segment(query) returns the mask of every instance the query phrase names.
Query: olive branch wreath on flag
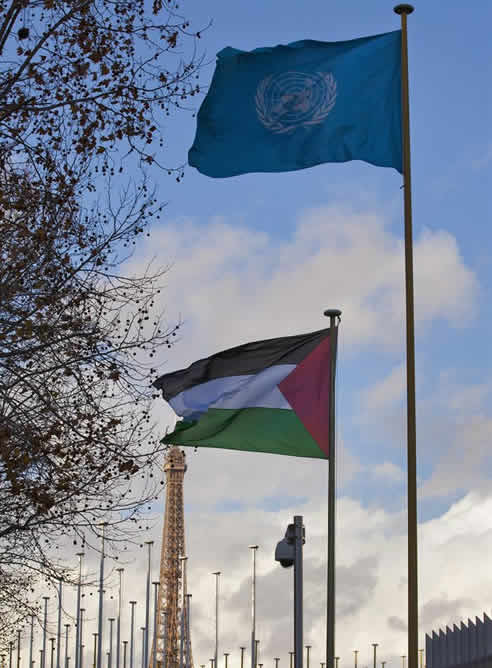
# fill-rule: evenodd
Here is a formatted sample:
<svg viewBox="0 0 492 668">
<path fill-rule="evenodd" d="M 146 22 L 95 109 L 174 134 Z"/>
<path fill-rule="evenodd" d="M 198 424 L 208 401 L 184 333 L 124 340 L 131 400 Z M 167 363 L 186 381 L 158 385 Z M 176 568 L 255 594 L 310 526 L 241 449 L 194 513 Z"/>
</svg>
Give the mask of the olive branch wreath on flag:
<svg viewBox="0 0 492 668">
<path fill-rule="evenodd" d="M 276 134 L 282 134 L 294 131 L 297 127 L 317 125 L 325 119 L 335 104 L 337 95 L 337 83 L 332 73 L 315 72 L 317 75 L 324 80 L 326 87 L 326 92 L 324 104 L 320 106 L 312 117 L 294 124 L 286 124 L 277 119 L 268 108 L 266 101 L 266 93 L 275 75 L 271 75 L 262 80 L 258 86 L 255 98 L 255 103 L 256 109 L 259 119 L 265 128 Z M 295 72 L 285 74 L 301 74 Z"/>
</svg>

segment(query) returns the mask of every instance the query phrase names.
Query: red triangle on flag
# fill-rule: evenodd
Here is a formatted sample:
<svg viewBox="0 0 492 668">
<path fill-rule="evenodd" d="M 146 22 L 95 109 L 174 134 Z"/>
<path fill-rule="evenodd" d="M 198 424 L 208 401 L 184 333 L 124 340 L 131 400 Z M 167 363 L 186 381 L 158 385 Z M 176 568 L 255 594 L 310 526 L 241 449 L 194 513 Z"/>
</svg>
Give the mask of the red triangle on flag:
<svg viewBox="0 0 492 668">
<path fill-rule="evenodd" d="M 328 458 L 329 454 L 329 413 L 331 357 L 331 337 L 326 337 L 289 375 L 278 384 L 279 389 L 307 430 Z"/>
</svg>

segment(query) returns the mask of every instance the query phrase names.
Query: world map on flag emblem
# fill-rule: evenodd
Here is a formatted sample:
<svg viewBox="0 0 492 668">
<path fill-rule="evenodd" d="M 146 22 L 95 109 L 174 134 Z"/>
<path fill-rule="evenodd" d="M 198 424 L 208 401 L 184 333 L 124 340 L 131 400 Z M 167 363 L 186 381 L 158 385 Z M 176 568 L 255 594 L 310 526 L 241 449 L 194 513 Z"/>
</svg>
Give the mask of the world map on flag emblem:
<svg viewBox="0 0 492 668">
<path fill-rule="evenodd" d="M 331 73 L 316 72 L 308 73 L 290 71 L 279 74 L 271 75 L 262 80 L 257 88 L 255 99 L 256 112 L 260 121 L 264 127 L 273 133 L 278 134 L 289 133 L 300 127 L 309 127 L 322 123 L 335 105 L 337 94 L 337 82 Z"/>
</svg>

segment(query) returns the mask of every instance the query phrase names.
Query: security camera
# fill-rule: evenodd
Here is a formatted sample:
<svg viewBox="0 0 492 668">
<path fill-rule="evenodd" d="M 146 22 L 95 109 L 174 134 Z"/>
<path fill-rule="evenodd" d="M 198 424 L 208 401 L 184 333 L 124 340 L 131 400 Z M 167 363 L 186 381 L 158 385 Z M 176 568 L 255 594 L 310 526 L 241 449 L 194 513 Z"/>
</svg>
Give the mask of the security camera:
<svg viewBox="0 0 492 668">
<path fill-rule="evenodd" d="M 285 568 L 291 567 L 294 563 L 295 559 L 295 549 L 293 543 L 288 542 L 288 539 L 285 538 L 280 541 L 277 544 L 275 552 L 275 560 L 280 562 L 281 566 Z"/>
</svg>

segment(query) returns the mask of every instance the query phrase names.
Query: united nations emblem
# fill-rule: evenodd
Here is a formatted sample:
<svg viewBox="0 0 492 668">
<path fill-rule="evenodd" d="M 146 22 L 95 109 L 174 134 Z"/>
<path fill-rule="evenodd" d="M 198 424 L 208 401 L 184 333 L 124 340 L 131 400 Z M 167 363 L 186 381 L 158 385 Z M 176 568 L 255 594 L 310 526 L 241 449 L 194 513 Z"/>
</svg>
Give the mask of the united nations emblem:
<svg viewBox="0 0 492 668">
<path fill-rule="evenodd" d="M 255 102 L 258 118 L 265 128 L 276 134 L 288 133 L 299 127 L 307 127 L 319 124 L 324 121 L 335 104 L 337 95 L 337 84 L 332 74 L 320 72 L 308 73 L 290 71 L 275 75 L 270 75 L 261 81 L 256 91 Z"/>
</svg>

